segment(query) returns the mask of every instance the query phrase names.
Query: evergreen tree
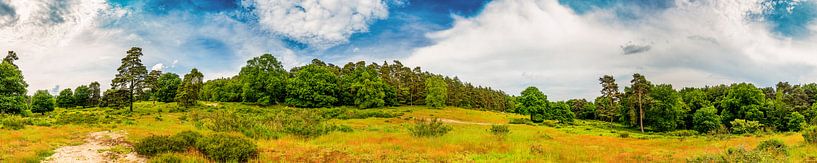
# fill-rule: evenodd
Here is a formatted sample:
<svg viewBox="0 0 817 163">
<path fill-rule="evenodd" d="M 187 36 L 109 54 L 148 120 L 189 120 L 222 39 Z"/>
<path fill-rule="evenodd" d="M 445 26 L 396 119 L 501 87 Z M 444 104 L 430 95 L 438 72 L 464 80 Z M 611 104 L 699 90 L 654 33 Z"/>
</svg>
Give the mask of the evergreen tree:
<svg viewBox="0 0 817 163">
<path fill-rule="evenodd" d="M 135 99 L 134 96 L 143 84 L 148 72 L 145 66 L 141 63 L 142 49 L 138 47 L 134 47 L 127 51 L 127 55 L 121 61 L 121 66 L 117 69 L 118 73 L 112 81 L 112 88 L 117 89 L 127 90 L 128 94 L 127 98 L 127 102 L 130 106 L 130 111 L 133 112 L 133 103 Z"/>
<path fill-rule="evenodd" d="M 643 123 L 644 115 L 644 109 L 643 107 L 645 102 L 644 98 L 649 92 L 651 87 L 651 83 L 642 75 L 637 73 L 633 75 L 633 79 L 631 81 L 631 87 L 636 98 L 637 99 L 639 119 L 639 123 L 641 131 L 644 132 L 644 121 Z"/>
</svg>

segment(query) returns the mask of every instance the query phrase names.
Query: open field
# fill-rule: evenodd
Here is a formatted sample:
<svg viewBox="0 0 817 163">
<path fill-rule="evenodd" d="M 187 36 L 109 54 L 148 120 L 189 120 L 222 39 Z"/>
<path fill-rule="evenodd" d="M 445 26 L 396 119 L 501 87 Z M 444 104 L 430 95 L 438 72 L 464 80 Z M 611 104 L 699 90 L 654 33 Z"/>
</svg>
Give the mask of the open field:
<svg viewBox="0 0 817 163">
<path fill-rule="evenodd" d="M 673 136 L 657 133 L 644 134 L 612 123 L 579 120 L 573 125 L 537 125 L 513 124 L 509 125 L 510 133 L 503 138 L 489 133 L 490 124 L 507 124 L 511 118 L 526 118 L 526 116 L 515 114 L 471 110 L 449 107 L 442 109 L 428 109 L 424 107 L 397 107 L 365 110 L 401 114 L 395 118 L 331 119 L 325 123 L 352 127 L 352 132 L 332 132 L 320 136 L 307 138 L 286 134 L 276 138 L 262 138 L 252 139 L 258 146 L 259 155 L 250 162 L 274 160 L 298 162 L 349 162 L 372 161 L 403 162 L 433 161 L 544 162 L 606 162 L 663 161 L 682 162 L 690 158 L 703 155 L 723 153 L 728 148 L 741 146 L 752 149 L 761 141 L 773 138 L 783 140 L 789 147 L 788 161 L 792 162 L 813 161 L 817 158 L 817 146 L 806 145 L 800 133 L 784 133 L 763 135 Z M 31 162 L 43 159 L 53 154 L 53 150 L 59 147 L 82 144 L 85 137 L 91 132 L 104 131 L 124 131 L 127 135 L 126 142 L 136 142 L 150 135 L 171 135 L 182 131 L 191 130 L 207 134 L 215 132 L 195 123 L 191 114 L 238 108 L 249 108 L 259 110 L 272 110 L 286 108 L 280 105 L 262 108 L 234 103 L 204 103 L 199 107 L 183 111 L 173 111 L 174 103 L 139 102 L 136 106 L 135 112 L 129 116 L 109 118 L 115 122 L 91 124 L 71 124 L 59 125 L 57 118 L 46 118 L 71 112 L 100 113 L 115 115 L 120 112 L 106 108 L 66 109 L 61 108 L 45 115 L 33 115 L 30 119 L 42 119 L 53 124 L 40 126 L 30 125 L 20 130 L 0 129 L 0 162 Z M 412 136 L 408 129 L 417 119 L 440 118 L 448 125 L 453 127 L 452 131 L 440 137 L 421 138 Z M 207 161 L 202 154 L 194 151 L 171 154 L 189 161 Z M 243 135 L 232 131 L 231 135 Z"/>
</svg>

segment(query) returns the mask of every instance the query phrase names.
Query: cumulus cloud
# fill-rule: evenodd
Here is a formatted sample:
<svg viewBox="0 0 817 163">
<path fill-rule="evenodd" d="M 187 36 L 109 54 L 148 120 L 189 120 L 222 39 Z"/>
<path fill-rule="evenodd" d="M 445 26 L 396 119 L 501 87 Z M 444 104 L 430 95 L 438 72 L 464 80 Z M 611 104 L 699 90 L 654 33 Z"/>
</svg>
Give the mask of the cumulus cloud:
<svg viewBox="0 0 817 163">
<path fill-rule="evenodd" d="M 236 20 L 226 13 L 216 13 L 200 15 L 194 15 L 185 11 L 174 11 L 159 15 L 144 14 L 139 7 L 130 7 L 112 6 L 104 0 L 71 0 L 59 1 L 41 0 L 19 1 L 0 0 L 0 38 L 0 50 L 15 50 L 21 58 L 18 62 L 29 85 L 29 93 L 42 89 L 51 89 L 55 84 L 67 89 L 97 81 L 101 83 L 103 89 L 107 89 L 123 57 L 128 49 L 135 46 L 143 48 L 142 63 L 152 68 L 181 74 L 189 72 L 190 68 L 197 68 L 205 74 L 205 79 L 210 79 L 235 75 L 245 60 L 264 53 L 271 53 L 279 56 L 285 65 L 298 65 L 305 59 L 293 54 L 275 37 L 258 31 L 252 25 Z M 6 12 L 6 8 L 13 9 Z M 10 15 L 1 13 L 15 13 Z"/>
<path fill-rule="evenodd" d="M 348 38 L 355 33 L 364 32 L 368 31 L 368 26 L 375 21 L 380 19 L 384 19 L 388 17 L 388 7 L 387 2 L 380 0 L 326 0 L 322 1 L 316 0 L 248 0 L 244 2 L 245 7 L 253 8 L 260 24 L 271 32 L 285 36 L 306 44 L 323 49 L 339 44 L 348 42 Z"/>
<path fill-rule="evenodd" d="M 164 66 L 162 63 L 158 63 L 151 67 L 151 70 L 156 71 L 163 71 L 161 70 L 165 67 Z"/>
<path fill-rule="evenodd" d="M 678 88 L 689 86 L 700 86 L 734 82 L 749 82 L 768 87 L 779 80 L 798 82 L 813 82 L 817 63 L 817 56 L 813 55 L 817 48 L 817 38 L 797 39 L 780 38 L 771 33 L 767 24 L 749 19 L 751 13 L 757 13 L 765 7 L 757 0 L 694 1 L 680 0 L 673 1 L 672 7 L 647 14 L 634 20 L 619 18 L 615 11 L 602 9 L 579 14 L 553 0 L 532 0 L 528 1 L 495 1 L 488 4 L 480 15 L 470 18 L 459 18 L 451 29 L 429 34 L 429 38 L 435 41 L 434 45 L 417 49 L 407 60 L 407 64 L 421 66 L 433 72 L 441 72 L 448 75 L 457 75 L 465 81 L 472 81 L 476 84 L 492 86 L 516 94 L 527 86 L 537 86 L 552 98 L 559 100 L 578 97 L 591 99 L 599 95 L 598 77 L 607 74 L 614 74 L 621 86 L 627 85 L 632 73 L 642 73 L 655 83 L 669 83 Z M 648 51 L 651 55 L 621 55 L 622 51 L 634 53 Z M 641 40 L 650 44 L 620 45 L 633 40 Z"/>
</svg>

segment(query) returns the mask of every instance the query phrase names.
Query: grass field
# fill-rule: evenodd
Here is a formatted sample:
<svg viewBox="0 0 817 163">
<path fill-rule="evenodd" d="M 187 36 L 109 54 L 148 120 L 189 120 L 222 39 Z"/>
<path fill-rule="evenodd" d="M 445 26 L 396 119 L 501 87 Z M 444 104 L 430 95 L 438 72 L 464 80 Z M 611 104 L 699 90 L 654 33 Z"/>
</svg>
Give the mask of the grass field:
<svg viewBox="0 0 817 163">
<path fill-rule="evenodd" d="M 503 138 L 489 133 L 490 124 L 507 124 L 511 118 L 527 118 L 523 115 L 462 109 L 458 108 L 430 109 L 423 107 L 395 107 L 369 110 L 403 114 L 395 118 L 330 119 L 327 123 L 352 127 L 353 132 L 331 132 L 325 135 L 309 138 L 287 135 L 274 139 L 253 139 L 259 147 L 259 156 L 252 161 L 262 162 L 270 160 L 292 162 L 348 162 L 371 161 L 400 162 L 450 161 L 505 162 L 661 162 L 682 162 L 690 158 L 710 154 L 719 154 L 732 147 L 753 148 L 761 141 L 773 138 L 783 140 L 789 147 L 788 162 L 814 161 L 817 157 L 817 146 L 805 144 L 801 133 L 784 133 L 759 135 L 695 136 L 671 136 L 659 133 L 643 133 L 612 123 L 593 121 L 578 121 L 573 125 L 536 125 L 510 124 L 510 133 Z M 20 130 L 0 129 L 0 162 L 34 162 L 49 156 L 56 147 L 81 144 L 87 133 L 108 130 L 125 130 L 128 142 L 136 142 L 150 135 L 170 135 L 187 130 L 209 133 L 215 132 L 199 126 L 189 119 L 191 112 L 206 112 L 214 110 L 247 107 L 270 110 L 284 108 L 280 105 L 264 108 L 233 103 L 203 103 L 201 107 L 179 112 L 171 112 L 176 106 L 172 103 L 141 102 L 137 104 L 135 113 L 120 119 L 119 123 L 66 124 L 60 126 L 56 120 L 51 125 L 28 126 Z M 440 118 L 448 120 L 447 124 L 453 127 L 452 131 L 440 137 L 413 137 L 408 130 L 415 119 Z M 30 118 L 50 120 L 56 115 L 74 112 L 106 114 L 123 112 L 105 108 L 67 109 L 62 108 L 45 115 L 35 115 Z M 203 155 L 194 151 L 171 154 L 193 162 L 207 160 Z M 238 136 L 242 133 L 231 133 Z"/>
</svg>

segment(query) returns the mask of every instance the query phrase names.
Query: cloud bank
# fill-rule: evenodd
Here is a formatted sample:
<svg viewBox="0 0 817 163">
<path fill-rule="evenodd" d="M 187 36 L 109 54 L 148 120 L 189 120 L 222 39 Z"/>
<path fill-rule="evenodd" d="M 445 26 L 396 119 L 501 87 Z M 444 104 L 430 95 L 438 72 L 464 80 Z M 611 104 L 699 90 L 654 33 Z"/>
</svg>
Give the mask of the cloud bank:
<svg viewBox="0 0 817 163">
<path fill-rule="evenodd" d="M 678 88 L 736 82 L 749 82 L 768 87 L 779 80 L 798 82 L 815 82 L 817 40 L 812 35 L 801 38 L 782 37 L 774 32 L 774 27 L 764 19 L 755 19 L 756 13 L 762 13 L 769 7 L 767 2 L 742 0 L 702 1 L 674 0 L 663 10 L 639 10 L 631 7 L 588 10 L 581 13 L 554 0 L 542 0 L 520 1 L 504 1 L 495 1 L 487 5 L 482 13 L 476 17 L 458 19 L 451 29 L 428 34 L 435 44 L 427 47 L 419 48 L 406 60 L 408 64 L 422 66 L 433 72 L 441 72 L 448 75 L 457 75 L 465 81 L 473 81 L 477 84 L 491 86 L 516 94 L 527 86 L 537 86 L 553 99 L 584 98 L 592 99 L 599 95 L 598 78 L 606 74 L 613 74 L 621 86 L 629 85 L 632 73 L 642 73 L 655 83 L 669 83 Z M 816 25 L 808 24 L 809 29 L 814 32 Z M 622 14 L 621 10 L 628 10 L 627 14 Z"/>
</svg>

